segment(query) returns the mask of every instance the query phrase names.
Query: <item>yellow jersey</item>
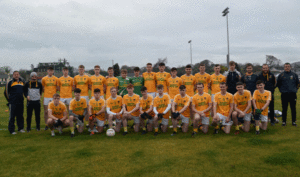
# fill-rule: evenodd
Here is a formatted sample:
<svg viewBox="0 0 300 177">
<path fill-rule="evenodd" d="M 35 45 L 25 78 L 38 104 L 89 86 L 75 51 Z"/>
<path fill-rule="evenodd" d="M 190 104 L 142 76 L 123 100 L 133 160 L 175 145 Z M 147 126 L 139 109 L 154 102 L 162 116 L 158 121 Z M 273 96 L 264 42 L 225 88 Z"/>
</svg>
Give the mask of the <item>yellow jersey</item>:
<svg viewBox="0 0 300 177">
<path fill-rule="evenodd" d="M 218 76 L 214 74 L 212 74 L 210 78 L 211 82 L 210 80 L 211 86 L 211 94 L 215 94 L 219 92 L 220 92 L 220 83 L 222 82 L 226 82 L 226 77 L 221 74 L 218 75 Z"/>
<path fill-rule="evenodd" d="M 194 94 L 194 86 L 196 83 L 195 77 L 192 75 L 189 76 L 183 75 L 181 77 L 183 85 L 187 86 L 186 87 L 186 94 L 190 96 L 191 98 Z"/>
<path fill-rule="evenodd" d="M 125 104 L 126 108 L 126 109 L 128 112 L 134 109 L 139 102 L 140 98 L 139 95 L 135 94 L 134 94 L 131 96 L 130 97 L 127 93 L 126 95 L 124 95 L 123 99 L 123 103 L 121 104 Z M 130 114 L 133 116 L 138 117 L 139 115 L 139 109 L 138 109 Z"/>
<path fill-rule="evenodd" d="M 213 103 L 211 101 L 211 96 L 207 93 L 204 92 L 202 95 L 199 95 L 199 93 L 195 94 L 192 99 L 192 105 L 194 105 L 196 110 L 199 111 L 203 111 L 209 107 L 209 104 Z M 206 117 L 209 117 L 209 112 L 211 111 L 208 111 L 205 113 Z"/>
<path fill-rule="evenodd" d="M 94 98 L 89 101 L 89 106 L 90 106 L 92 110 L 92 114 L 95 114 L 99 112 L 99 110 L 100 112 L 103 106 L 105 107 L 105 100 L 100 98 L 101 99 L 97 100 Z M 96 116 L 97 119 L 103 121 L 105 120 L 105 112 L 102 113 Z"/>
<path fill-rule="evenodd" d="M 164 93 L 168 93 L 167 84 L 167 80 L 171 77 L 170 73 L 165 72 L 161 73 L 162 72 L 157 72 L 156 75 L 156 84 L 159 85 L 163 85 L 164 87 Z"/>
<path fill-rule="evenodd" d="M 180 111 L 183 107 L 188 106 L 186 110 L 184 112 L 180 113 L 185 117 L 189 118 L 190 116 L 190 108 L 189 106 L 191 101 L 191 97 L 186 94 L 185 97 L 183 97 L 179 94 L 177 94 L 174 98 L 174 102 L 177 103 L 176 111 Z"/>
<path fill-rule="evenodd" d="M 69 76 L 67 77 L 66 77 L 63 76 L 58 79 L 59 83 L 58 81 L 58 85 L 60 88 L 60 97 L 63 98 L 72 98 L 72 93 L 74 81 L 73 78 Z"/>
<path fill-rule="evenodd" d="M 82 116 L 84 112 L 84 109 L 88 108 L 87 107 L 87 103 L 85 98 L 80 98 L 80 100 L 78 101 L 74 98 L 73 98 L 70 103 L 69 108 L 69 110 L 73 112 L 73 113 L 77 115 L 81 115 Z"/>
<path fill-rule="evenodd" d="M 168 94 L 164 94 L 161 98 L 159 95 L 154 98 L 153 107 L 156 107 L 157 112 L 159 113 L 163 113 L 166 109 L 169 104 L 171 104 L 171 100 L 169 95 Z M 164 114 L 163 118 L 168 119 L 169 119 L 169 111 L 165 114 Z"/>
<path fill-rule="evenodd" d="M 94 94 L 94 89 L 98 88 L 99 90 L 100 88 L 101 94 L 102 97 L 104 94 L 104 85 L 106 84 L 106 80 L 105 77 L 101 76 L 103 75 L 96 76 L 94 75 L 90 77 L 91 85 L 92 85 L 91 89 L 92 89 L 91 95 L 93 98 Z"/>
<path fill-rule="evenodd" d="M 46 76 L 42 78 L 42 85 L 44 88 L 44 98 L 52 98 L 53 96 L 57 91 L 58 82 L 58 78 L 57 77 L 53 75 L 54 76 L 48 77 L 50 76 Z"/>
<path fill-rule="evenodd" d="M 142 75 L 144 79 L 144 85 L 147 89 L 148 92 L 156 92 L 156 74 L 154 72 L 148 73 L 149 72 L 144 72 Z M 168 88 L 164 88 L 165 91 Z"/>
<path fill-rule="evenodd" d="M 64 112 L 68 111 L 67 110 L 65 104 L 63 102 L 59 101 L 59 105 L 57 106 L 55 106 L 53 101 L 51 102 L 50 102 L 48 106 L 48 110 L 51 110 L 52 111 L 52 115 L 57 118 L 62 119 L 64 115 Z"/>
<path fill-rule="evenodd" d="M 204 87 L 204 92 L 208 93 L 209 89 L 208 88 L 208 83 L 209 85 L 211 81 L 211 77 L 210 74 L 206 73 L 205 72 L 202 76 L 200 73 L 198 73 L 194 75 L 196 80 L 196 84 L 199 83 L 203 83 Z"/>
<path fill-rule="evenodd" d="M 149 109 L 152 104 L 153 107 L 153 98 L 152 96 L 148 94 L 147 97 L 147 99 L 144 99 L 142 96 L 140 99 L 140 107 L 142 107 L 142 111 L 144 111 L 144 112 L 148 110 L 149 110 Z M 148 114 L 153 117 L 154 117 L 154 113 L 153 110 Z"/>
<path fill-rule="evenodd" d="M 229 113 L 231 106 L 231 105 L 229 104 L 234 103 L 233 95 L 227 92 L 226 93 L 225 95 L 222 95 L 221 92 L 219 92 L 215 94 L 214 98 L 214 102 L 217 103 L 217 113 L 219 113 L 227 117 L 229 114 Z"/>
<path fill-rule="evenodd" d="M 111 95 L 110 89 L 113 87 L 115 87 L 117 90 L 118 91 L 119 82 L 118 78 L 114 77 L 110 77 L 112 78 L 107 78 L 106 81 L 106 99 L 108 99 Z"/>
<path fill-rule="evenodd" d="M 251 93 L 250 91 L 246 90 L 242 91 L 244 92 L 243 95 L 240 95 L 239 92 L 236 92 L 234 95 L 234 102 L 238 109 L 242 111 L 243 111 L 247 108 L 248 104 L 249 103 L 247 102 L 252 100 Z M 246 113 L 249 114 L 251 111 L 251 105 L 250 108 Z"/>
<path fill-rule="evenodd" d="M 168 93 L 171 99 L 175 99 L 174 98 L 178 93 L 179 95 L 179 88 L 182 84 L 182 79 L 178 77 L 174 78 L 170 77 L 169 79 L 168 77 L 167 83 L 168 89 Z"/>
<path fill-rule="evenodd" d="M 266 90 L 264 90 L 264 93 L 260 93 L 259 90 L 255 90 L 253 94 L 253 98 L 255 101 L 257 109 L 261 109 L 266 103 L 268 100 L 271 101 L 271 92 Z M 261 114 L 265 116 L 268 116 L 268 107 L 264 109 Z"/>
<path fill-rule="evenodd" d="M 114 100 L 112 97 L 109 97 L 106 103 L 107 103 L 107 108 L 110 108 L 110 111 L 114 113 L 119 113 L 122 109 L 122 97 L 118 95 L 117 96 Z"/>
<path fill-rule="evenodd" d="M 78 75 L 74 77 L 74 83 L 75 87 L 81 89 L 81 94 L 79 95 L 84 96 L 89 96 L 89 92 L 88 94 L 90 82 L 90 77 L 88 75 L 84 75 L 82 76 Z"/>
</svg>

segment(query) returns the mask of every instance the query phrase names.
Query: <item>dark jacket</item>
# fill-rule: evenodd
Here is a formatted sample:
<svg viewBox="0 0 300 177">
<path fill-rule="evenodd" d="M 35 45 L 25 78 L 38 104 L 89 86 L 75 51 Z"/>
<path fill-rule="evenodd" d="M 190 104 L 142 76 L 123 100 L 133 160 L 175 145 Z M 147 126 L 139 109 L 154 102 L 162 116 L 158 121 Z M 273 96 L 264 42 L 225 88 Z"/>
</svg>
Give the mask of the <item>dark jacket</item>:
<svg viewBox="0 0 300 177">
<path fill-rule="evenodd" d="M 274 74 L 269 72 L 268 75 L 269 76 L 264 76 L 262 71 L 258 76 L 258 79 L 264 81 L 265 85 L 265 90 L 272 91 L 270 92 L 274 93 L 276 86 L 276 79 L 274 75 Z"/>
<path fill-rule="evenodd" d="M 258 76 L 255 74 L 251 74 L 253 75 L 243 75 L 241 79 L 241 83 L 242 81 L 245 85 L 246 83 L 246 89 L 250 91 L 252 95 L 256 89 L 256 83 L 258 79 Z"/>
<path fill-rule="evenodd" d="M 281 93 L 296 93 L 298 89 L 299 85 L 299 79 L 297 74 L 293 72 L 287 72 L 285 71 L 279 75 L 277 81 L 277 85 Z"/>
<path fill-rule="evenodd" d="M 240 78 L 241 75 L 239 71 L 236 70 L 232 71 L 229 70 L 223 73 L 225 74 L 222 75 L 226 76 L 226 82 L 228 86 L 228 87 L 227 91 L 232 94 L 235 94 L 237 91 L 236 87 L 236 83 L 239 82 Z"/>
<path fill-rule="evenodd" d="M 26 83 L 24 87 L 24 95 L 26 99 L 28 95 L 29 97 L 30 95 L 30 102 L 39 102 L 42 94 L 42 85 L 39 81 L 33 82 L 30 81 Z"/>
<path fill-rule="evenodd" d="M 13 79 L 7 83 L 6 88 L 6 89 L 8 93 L 8 102 L 11 104 L 23 104 L 24 99 L 23 95 L 24 91 L 23 92 L 24 86 L 24 82 L 21 78 L 18 80 Z"/>
</svg>

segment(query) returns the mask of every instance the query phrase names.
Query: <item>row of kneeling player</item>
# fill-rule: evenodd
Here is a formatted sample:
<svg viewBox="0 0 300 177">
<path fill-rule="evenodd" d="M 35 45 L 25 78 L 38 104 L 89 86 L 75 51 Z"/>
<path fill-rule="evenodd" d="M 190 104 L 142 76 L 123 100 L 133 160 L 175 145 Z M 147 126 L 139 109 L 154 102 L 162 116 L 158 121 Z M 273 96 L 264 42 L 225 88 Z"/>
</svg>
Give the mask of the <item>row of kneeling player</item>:
<svg viewBox="0 0 300 177">
<path fill-rule="evenodd" d="M 181 120 L 182 126 L 182 132 L 187 133 L 191 117 L 193 120 L 193 131 L 192 136 L 196 135 L 200 128 L 203 133 L 207 133 L 210 119 L 212 115 L 212 124 L 215 128 L 213 133 L 217 134 L 219 130 L 223 130 L 226 134 L 230 133 L 232 124 L 236 128 L 235 134 L 239 134 L 241 128 L 245 132 L 249 132 L 251 118 L 254 117 L 255 123 L 256 134 L 260 134 L 260 129 L 266 130 L 268 119 L 268 108 L 271 98 L 271 93 L 264 89 L 264 83 L 261 81 L 257 81 L 257 89 L 252 96 L 249 91 L 244 89 L 244 84 L 239 82 L 236 87 L 238 91 L 233 95 L 227 92 L 227 86 L 225 82 L 220 83 L 220 92 L 215 94 L 213 100 L 209 94 L 204 92 L 204 87 L 203 83 L 197 83 L 197 92 L 192 98 L 186 94 L 186 88 L 183 84 L 179 88 L 180 92 L 172 101 L 168 94 L 164 94 L 164 85 L 157 85 L 157 94 L 155 98 L 148 94 L 146 86 L 141 88 L 142 98 L 133 93 L 134 87 L 130 83 L 127 87 L 128 93 L 123 98 L 117 94 L 117 88 L 111 88 L 111 97 L 105 101 L 100 95 L 100 89 L 95 89 L 93 98 L 87 103 L 85 99 L 80 97 L 80 89 L 74 89 L 75 98 L 70 102 L 69 111 L 69 117 L 65 104 L 61 102 L 59 94 L 54 94 L 53 101 L 49 103 L 48 110 L 48 114 L 49 118 L 47 123 L 51 130 L 51 135 L 55 137 L 54 128 L 57 128 L 59 132 L 62 132 L 62 128 L 69 126 L 71 131 L 71 137 L 74 137 L 74 125 L 76 122 L 78 132 L 81 133 L 84 127 L 84 119 L 88 119 L 92 136 L 94 133 L 94 125 L 96 126 L 99 133 L 103 132 L 106 118 L 110 129 L 113 128 L 116 132 L 120 132 L 123 125 L 124 130 L 123 135 L 128 134 L 127 125 L 128 120 L 134 120 L 134 131 L 139 132 L 142 127 L 142 134 L 154 131 L 155 136 L 159 134 L 159 128 L 163 133 L 168 131 L 169 117 L 172 117 L 173 131 L 172 136 L 176 135 L 178 122 Z M 112 124 L 115 120 L 115 125 Z"/>
</svg>

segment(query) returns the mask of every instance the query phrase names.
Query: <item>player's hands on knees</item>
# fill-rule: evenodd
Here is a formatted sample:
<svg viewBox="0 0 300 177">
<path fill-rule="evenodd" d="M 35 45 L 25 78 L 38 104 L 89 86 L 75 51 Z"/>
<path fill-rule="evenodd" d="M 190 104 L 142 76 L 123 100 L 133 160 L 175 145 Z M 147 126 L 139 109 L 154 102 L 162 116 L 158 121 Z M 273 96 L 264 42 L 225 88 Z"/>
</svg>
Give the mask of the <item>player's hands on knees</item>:
<svg viewBox="0 0 300 177">
<path fill-rule="evenodd" d="M 241 111 L 239 115 L 239 117 L 244 117 L 245 115 L 245 113 Z"/>
</svg>

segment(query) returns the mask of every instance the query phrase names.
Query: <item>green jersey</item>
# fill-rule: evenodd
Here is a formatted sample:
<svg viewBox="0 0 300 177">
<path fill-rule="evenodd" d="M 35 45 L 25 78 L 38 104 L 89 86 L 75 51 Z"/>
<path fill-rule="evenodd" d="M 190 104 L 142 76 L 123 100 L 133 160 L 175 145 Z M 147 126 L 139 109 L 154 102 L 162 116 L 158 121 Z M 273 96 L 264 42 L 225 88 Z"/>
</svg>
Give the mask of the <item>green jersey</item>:
<svg viewBox="0 0 300 177">
<path fill-rule="evenodd" d="M 142 86 L 144 85 L 144 81 L 143 77 L 134 77 L 130 78 L 130 83 L 134 85 L 134 93 L 140 96 L 140 97 L 142 96 L 141 91 L 140 92 Z"/>
<path fill-rule="evenodd" d="M 124 80 L 121 76 L 118 76 L 119 84 L 118 95 L 123 96 L 127 94 L 128 94 L 127 89 L 126 89 L 128 84 L 130 83 L 129 80 L 129 79 L 127 76 Z"/>
</svg>

